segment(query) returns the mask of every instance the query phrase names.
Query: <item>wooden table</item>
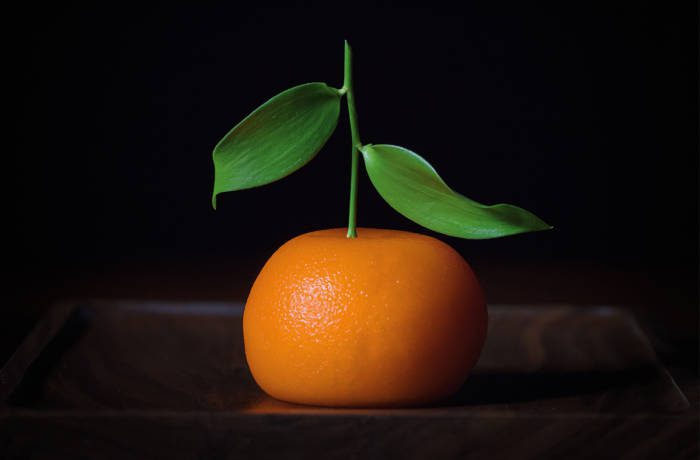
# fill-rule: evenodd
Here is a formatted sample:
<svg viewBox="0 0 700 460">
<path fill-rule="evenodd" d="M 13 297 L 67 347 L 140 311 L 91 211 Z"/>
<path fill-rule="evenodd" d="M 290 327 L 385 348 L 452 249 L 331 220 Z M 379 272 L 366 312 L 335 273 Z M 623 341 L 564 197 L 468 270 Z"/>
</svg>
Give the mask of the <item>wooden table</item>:
<svg viewBox="0 0 700 460">
<path fill-rule="evenodd" d="M 698 413 L 658 360 L 648 340 L 630 315 L 613 308 L 490 306 L 489 336 L 478 367 L 456 396 L 435 406 L 405 409 L 329 409 L 287 404 L 271 399 L 259 390 L 246 367 L 242 344 L 240 304 L 94 301 L 59 306 L 48 313 L 0 372 L 0 458 L 161 458 L 165 459 L 302 458 L 516 458 L 520 459 L 577 458 L 698 458 Z"/>
</svg>

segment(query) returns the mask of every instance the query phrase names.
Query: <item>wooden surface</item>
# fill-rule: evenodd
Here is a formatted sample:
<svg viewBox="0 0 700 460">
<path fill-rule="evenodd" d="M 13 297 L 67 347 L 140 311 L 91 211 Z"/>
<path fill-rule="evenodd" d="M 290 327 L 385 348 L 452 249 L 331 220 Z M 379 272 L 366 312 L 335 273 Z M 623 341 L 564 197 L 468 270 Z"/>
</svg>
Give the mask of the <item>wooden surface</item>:
<svg viewBox="0 0 700 460">
<path fill-rule="evenodd" d="M 62 306 L 51 311 L 0 372 L 0 458 L 307 458 L 315 454 L 327 458 L 514 458 L 698 458 L 698 413 L 657 359 L 646 337 L 631 317 L 616 309 L 490 307 L 489 337 L 477 369 L 456 396 L 435 406 L 404 409 L 328 409 L 286 404 L 267 397 L 256 386 L 246 368 L 242 345 L 240 305 L 205 303 L 147 303 L 111 301 Z"/>
</svg>

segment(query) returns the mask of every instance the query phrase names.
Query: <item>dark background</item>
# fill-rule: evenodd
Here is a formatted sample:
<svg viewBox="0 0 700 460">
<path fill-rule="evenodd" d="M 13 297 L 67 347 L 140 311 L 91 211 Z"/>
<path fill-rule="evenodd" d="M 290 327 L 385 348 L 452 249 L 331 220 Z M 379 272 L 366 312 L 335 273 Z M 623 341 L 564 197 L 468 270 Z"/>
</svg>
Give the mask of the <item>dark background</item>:
<svg viewBox="0 0 700 460">
<path fill-rule="evenodd" d="M 344 113 L 333 137 L 312 163 L 284 180 L 262 188 L 222 195 L 216 213 L 210 206 L 213 146 L 231 127 L 263 101 L 286 88 L 311 80 L 341 87 L 344 38 L 355 50 L 355 80 L 362 142 L 402 144 L 427 158 L 455 190 L 484 203 L 509 202 L 529 209 L 554 226 L 556 230 L 489 241 L 466 241 L 445 237 L 475 267 L 491 302 L 613 304 L 633 309 L 659 337 L 660 350 L 697 350 L 698 178 L 697 5 L 681 2 L 491 11 L 477 9 L 365 7 L 349 3 L 347 13 L 323 3 L 281 8 L 255 8 L 227 3 L 132 6 L 84 3 L 38 7 L 29 5 L 4 13 L 6 109 L 12 119 L 5 141 L 5 279 L 9 282 L 3 307 L 0 356 L 3 361 L 49 304 L 73 296 L 215 299 L 243 299 L 260 265 L 281 243 L 305 231 L 346 225 L 349 166 L 349 131 Z M 364 175 L 360 182 L 359 225 L 427 232 L 403 218 L 383 202 Z"/>
</svg>

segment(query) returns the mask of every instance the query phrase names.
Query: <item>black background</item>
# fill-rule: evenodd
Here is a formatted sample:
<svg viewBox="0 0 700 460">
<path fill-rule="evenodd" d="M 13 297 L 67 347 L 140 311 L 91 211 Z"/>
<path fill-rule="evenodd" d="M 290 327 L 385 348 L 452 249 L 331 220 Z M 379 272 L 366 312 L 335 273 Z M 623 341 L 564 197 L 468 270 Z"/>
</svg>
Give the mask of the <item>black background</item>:
<svg viewBox="0 0 700 460">
<path fill-rule="evenodd" d="M 684 299 L 684 308 L 697 309 L 698 210 L 697 7 L 690 1 L 643 4 L 493 10 L 349 5 L 346 12 L 325 3 L 263 8 L 224 3 L 133 6 L 87 2 L 15 9 L 4 14 L 7 111 L 12 119 L 5 148 L 5 267 L 10 286 L 6 307 L 7 330 L 66 292 L 54 287 L 109 267 L 182 266 L 196 267 L 223 260 L 259 265 L 278 245 L 303 231 L 346 225 L 349 166 L 349 131 L 344 113 L 333 137 L 310 164 L 284 180 L 262 188 L 221 195 L 218 212 L 211 209 L 212 147 L 231 127 L 263 101 L 286 88 L 309 81 L 322 81 L 341 87 L 344 38 L 354 48 L 356 89 L 362 142 L 402 144 L 427 158 L 454 189 L 483 203 L 509 202 L 529 209 L 554 226 L 556 230 L 487 241 L 466 241 L 443 237 L 476 266 L 533 264 L 553 270 L 574 266 L 641 272 L 651 284 L 660 279 Z M 375 192 L 362 171 L 359 201 L 359 225 L 425 231 L 394 212 Z"/>
</svg>

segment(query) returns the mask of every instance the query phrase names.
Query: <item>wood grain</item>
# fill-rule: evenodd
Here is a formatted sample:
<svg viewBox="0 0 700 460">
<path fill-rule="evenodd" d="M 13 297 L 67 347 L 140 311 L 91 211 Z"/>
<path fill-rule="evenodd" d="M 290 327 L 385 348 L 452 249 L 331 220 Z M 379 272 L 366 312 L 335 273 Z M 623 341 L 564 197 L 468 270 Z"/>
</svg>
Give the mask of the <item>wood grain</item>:
<svg viewBox="0 0 700 460">
<path fill-rule="evenodd" d="M 240 305 L 201 303 L 184 304 L 92 301 L 52 311 L 0 372 L 0 458 L 306 458 L 320 455 L 324 458 L 559 458 L 698 458 L 698 416 L 656 357 L 648 341 L 631 316 L 617 309 L 491 307 L 488 339 L 479 364 L 458 394 L 435 406 L 401 409 L 328 409 L 288 404 L 269 398 L 258 389 L 246 367 L 242 345 Z"/>
</svg>

